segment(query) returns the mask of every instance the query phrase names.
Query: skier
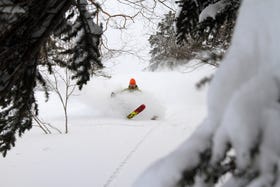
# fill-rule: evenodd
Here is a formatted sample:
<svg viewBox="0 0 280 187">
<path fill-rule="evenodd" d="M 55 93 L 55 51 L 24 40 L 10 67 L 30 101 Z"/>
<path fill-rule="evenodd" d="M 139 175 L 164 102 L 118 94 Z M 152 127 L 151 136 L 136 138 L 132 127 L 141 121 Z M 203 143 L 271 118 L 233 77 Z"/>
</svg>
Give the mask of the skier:
<svg viewBox="0 0 280 187">
<path fill-rule="evenodd" d="M 134 92 L 136 91 L 141 92 L 140 88 L 139 90 L 137 83 L 136 85 L 136 80 L 133 78 L 131 78 L 129 82 L 129 83 L 128 87 L 122 90 L 121 91 L 116 93 L 114 92 L 111 93 L 111 97 L 117 96 L 116 95 L 117 93 L 130 92 Z M 144 110 L 146 106 L 143 104 L 141 105 L 136 109 L 130 113 L 127 117 L 129 119 L 133 118 L 136 115 Z M 151 118 L 151 120 L 155 120 L 159 117 L 155 115 Z"/>
<path fill-rule="evenodd" d="M 131 78 L 129 82 L 128 88 L 127 88 L 122 91 L 131 91 L 129 92 L 136 91 L 142 91 L 138 88 L 138 84 L 137 86 L 136 82 L 134 78 Z"/>
<path fill-rule="evenodd" d="M 130 92 L 139 91 L 141 92 L 140 88 L 139 90 L 137 83 L 136 85 L 136 80 L 133 78 L 131 78 L 129 82 L 129 83 L 128 87 L 124 89 L 117 93 L 128 92 L 126 91 Z M 111 97 L 113 97 L 117 94 L 114 92 L 113 92 L 111 93 Z"/>
</svg>

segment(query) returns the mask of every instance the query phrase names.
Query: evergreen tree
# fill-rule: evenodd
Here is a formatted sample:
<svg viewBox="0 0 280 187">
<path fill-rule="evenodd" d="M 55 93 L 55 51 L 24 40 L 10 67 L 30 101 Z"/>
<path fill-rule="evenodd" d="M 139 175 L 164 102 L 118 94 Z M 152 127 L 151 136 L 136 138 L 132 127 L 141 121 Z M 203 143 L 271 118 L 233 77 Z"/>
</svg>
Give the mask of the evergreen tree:
<svg viewBox="0 0 280 187">
<path fill-rule="evenodd" d="M 203 50 L 206 52 L 200 54 L 198 58 L 207 63 L 217 65 L 216 62 L 222 59 L 225 51 L 229 46 L 235 24 L 236 19 L 238 10 L 240 6 L 240 0 L 231 0 L 233 1 L 225 0 L 179 0 L 178 4 L 181 10 L 176 20 L 177 36 L 177 41 L 182 45 L 186 45 L 197 46 L 198 50 Z"/>
<path fill-rule="evenodd" d="M 242 3 L 232 43 L 222 65 L 217 71 L 209 88 L 207 106 L 207 115 L 199 126 L 188 139 L 179 148 L 157 162 L 143 175 L 141 184 L 146 187 L 149 181 L 155 187 L 183 187 L 196 186 L 210 187 L 214 186 L 237 187 L 280 187 L 280 148 L 279 143 L 280 123 L 279 93 L 280 87 L 279 82 L 280 56 L 278 52 L 280 25 L 277 21 L 280 16 L 279 8 L 280 4 L 279 0 L 257 1 L 246 0 Z M 185 34 L 193 38 L 199 37 L 198 32 L 203 37 L 209 34 L 197 30 L 198 20 L 187 16 L 196 15 L 211 2 L 207 1 L 185 0 L 177 23 L 179 40 L 188 40 Z M 227 0 L 229 4 L 235 2 Z M 212 27 L 219 26 L 219 22 Z"/>
<path fill-rule="evenodd" d="M 45 82 L 40 73 L 38 67 L 43 62 L 50 67 L 54 63 L 58 63 L 74 72 L 74 79 L 76 79 L 80 89 L 89 80 L 92 70 L 96 70 L 103 67 L 100 61 L 99 45 L 99 41 L 102 34 L 102 28 L 94 23 L 93 19 L 95 12 L 90 12 L 87 7 L 89 2 L 85 0 L 51 0 L 47 1 L 35 0 L 26 1 L 16 0 L 4 0 L 0 2 L 0 103 L 1 107 L 0 116 L 0 152 L 5 156 L 8 150 L 15 145 L 17 132 L 21 136 L 25 131 L 31 128 L 32 124 L 32 112 L 38 113 L 37 106 L 34 95 L 34 89 L 39 82 L 45 87 Z M 58 53 L 70 56 L 72 60 L 67 62 L 45 58 L 45 60 L 42 60 L 42 50 L 51 35 L 58 37 L 62 40 L 74 43 L 71 47 L 64 48 Z"/>
<path fill-rule="evenodd" d="M 240 5 L 240 0 L 179 0 L 178 2 L 181 9 L 180 13 L 176 20 L 177 36 L 178 43 L 188 45 L 197 45 L 200 49 L 205 51 L 200 57 L 202 61 L 204 61 L 210 64 L 215 64 L 221 60 L 226 50 L 230 45 L 231 40 Z M 195 186 L 198 182 L 202 185 L 215 185 L 221 177 L 227 173 L 236 173 L 236 163 L 235 156 L 228 154 L 223 155 L 223 161 L 219 162 L 216 166 L 211 165 L 212 149 L 211 145 L 212 131 L 207 132 L 199 128 L 192 138 L 191 138 L 193 142 L 197 141 L 201 141 L 201 149 L 195 153 L 198 159 L 194 166 L 184 170 L 180 181 L 178 182 L 178 186 Z M 229 151 L 232 145 L 224 145 Z M 207 124 L 208 120 L 205 120 L 205 124 L 210 126 L 213 124 Z M 213 9 L 215 10 L 215 14 L 211 16 Z"/>
<path fill-rule="evenodd" d="M 165 15 L 165 16 L 158 25 L 158 30 L 155 34 L 150 36 L 149 41 L 152 48 L 150 52 L 151 57 L 149 69 L 154 70 L 161 66 L 165 66 L 171 68 L 177 65 L 186 63 L 191 59 L 197 59 L 202 63 L 206 63 L 214 66 L 218 66 L 219 62 L 222 58 L 226 50 L 229 46 L 232 35 L 237 13 L 241 1 L 227 1 L 223 0 L 219 1 L 202 1 L 182 0 L 178 2 L 182 10 L 177 18 L 175 18 L 175 14 L 171 12 Z"/>
<path fill-rule="evenodd" d="M 190 59 L 193 57 L 193 53 L 191 51 L 190 47 L 186 45 L 184 46 L 178 45 L 176 41 L 175 20 L 175 13 L 174 13 L 170 11 L 168 14 L 165 14 L 163 19 L 158 24 L 158 30 L 155 34 L 150 36 L 149 41 L 150 44 L 152 49 L 150 50 L 151 58 L 149 68 L 149 69 L 153 71 L 159 68 L 160 67 L 165 67 L 172 68 L 183 63 L 180 61 L 187 61 L 185 60 Z"/>
</svg>

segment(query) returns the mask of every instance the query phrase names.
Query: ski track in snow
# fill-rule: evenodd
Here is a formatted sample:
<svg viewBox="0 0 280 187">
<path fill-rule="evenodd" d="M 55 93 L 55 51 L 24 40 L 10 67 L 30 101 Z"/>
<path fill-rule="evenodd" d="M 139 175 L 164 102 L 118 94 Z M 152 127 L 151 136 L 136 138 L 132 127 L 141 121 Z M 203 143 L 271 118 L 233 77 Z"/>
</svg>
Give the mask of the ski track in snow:
<svg viewBox="0 0 280 187">
<path fill-rule="evenodd" d="M 129 151 L 127 155 L 115 170 L 113 173 L 107 181 L 104 186 L 105 187 L 109 187 L 109 186 L 112 182 L 118 175 L 121 171 L 122 168 L 128 163 L 130 159 L 133 155 L 138 149 L 142 144 L 148 137 L 158 126 L 153 126 L 153 128 L 152 126 L 139 141 L 131 151 Z"/>
</svg>

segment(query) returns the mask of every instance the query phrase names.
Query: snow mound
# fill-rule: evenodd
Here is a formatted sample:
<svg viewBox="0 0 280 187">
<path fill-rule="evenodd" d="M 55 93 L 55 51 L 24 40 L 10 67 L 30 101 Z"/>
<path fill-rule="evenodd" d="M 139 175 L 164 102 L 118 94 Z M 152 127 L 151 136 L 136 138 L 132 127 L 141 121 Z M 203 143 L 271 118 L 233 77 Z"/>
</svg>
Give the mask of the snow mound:
<svg viewBox="0 0 280 187">
<path fill-rule="evenodd" d="M 135 91 L 136 92 L 123 91 L 124 88 L 126 88 L 126 83 L 127 77 L 119 76 L 115 76 L 114 79 L 96 79 L 92 82 L 79 93 L 79 102 L 87 109 L 84 109 L 85 115 L 89 115 L 96 118 L 111 118 L 126 119 L 126 116 L 142 104 L 145 104 L 146 108 L 138 115 L 133 118 L 133 120 L 150 120 L 152 117 L 157 116 L 157 119 L 164 119 L 165 113 L 165 107 L 162 103 L 161 98 L 155 96 L 158 94 L 156 90 L 152 90 L 146 89 L 141 87 L 141 92 Z M 113 91 L 115 94 L 112 98 L 111 94 Z"/>
<path fill-rule="evenodd" d="M 139 91 L 132 92 L 126 91 L 128 92 L 122 92 L 113 97 L 112 98 L 110 102 L 111 108 L 110 107 L 111 110 L 109 114 L 111 116 L 123 118 L 129 114 L 132 111 L 142 104 L 146 106 L 145 110 L 143 111 L 138 115 L 133 118 L 133 119 L 138 120 L 148 120 L 155 116 L 157 116 L 159 120 L 160 119 L 164 118 L 165 109 L 164 108 L 156 98 L 151 93 L 147 92 L 137 92 Z"/>
</svg>

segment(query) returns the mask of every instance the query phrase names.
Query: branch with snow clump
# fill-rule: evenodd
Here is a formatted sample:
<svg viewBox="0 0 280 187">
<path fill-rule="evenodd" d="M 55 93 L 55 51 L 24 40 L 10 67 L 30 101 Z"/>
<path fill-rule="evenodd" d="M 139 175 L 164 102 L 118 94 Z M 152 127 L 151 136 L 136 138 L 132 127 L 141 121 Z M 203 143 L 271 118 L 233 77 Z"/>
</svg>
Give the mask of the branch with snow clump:
<svg viewBox="0 0 280 187">
<path fill-rule="evenodd" d="M 280 4 L 279 0 L 269 0 L 265 1 L 257 0 L 244 0 L 241 7 L 232 43 L 227 54 L 210 85 L 208 99 L 208 115 L 206 119 L 193 135 L 176 150 L 150 167 L 139 179 L 136 183 L 136 187 L 165 187 L 188 186 L 214 186 L 227 173 L 231 174 L 223 185 L 227 187 L 246 186 L 252 187 L 271 186 L 280 187 L 280 156 L 279 137 L 280 129 L 279 122 L 280 106 L 279 102 L 280 94 L 280 55 L 278 51 L 280 40 L 279 34 L 280 30 L 280 25 L 277 20 L 280 16 L 279 8 Z M 230 160 L 228 168 L 223 165 L 228 158 Z M 233 158 L 228 155 L 233 152 Z M 204 155 L 203 160 L 200 155 Z"/>
<path fill-rule="evenodd" d="M 213 18 L 214 20 L 216 16 L 216 15 L 221 12 L 222 12 L 224 8 L 228 5 L 228 1 L 226 0 L 222 0 L 220 1 L 219 1 L 213 4 L 209 4 L 205 9 L 203 9 L 199 16 L 199 22 L 203 22 L 205 20 L 209 17 Z"/>
</svg>

